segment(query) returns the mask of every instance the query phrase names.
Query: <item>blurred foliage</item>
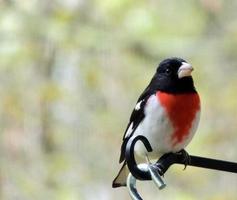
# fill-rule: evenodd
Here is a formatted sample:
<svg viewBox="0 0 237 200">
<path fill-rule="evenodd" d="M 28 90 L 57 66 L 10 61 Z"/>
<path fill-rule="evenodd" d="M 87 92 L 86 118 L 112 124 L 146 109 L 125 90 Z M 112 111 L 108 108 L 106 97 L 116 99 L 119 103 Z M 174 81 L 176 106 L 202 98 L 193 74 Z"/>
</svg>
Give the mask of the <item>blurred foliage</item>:
<svg viewBox="0 0 237 200">
<path fill-rule="evenodd" d="M 237 153 L 234 147 L 237 143 L 236 131 L 237 127 L 237 55 L 237 26 L 236 1 L 212 0 L 169 1 L 161 0 L 66 0 L 38 1 L 0 0 L 0 94 L 1 98 L 0 111 L 0 199 L 8 200 L 53 199 L 61 200 L 96 199 L 130 199 L 125 188 L 115 190 L 111 189 L 111 182 L 119 168 L 118 162 L 121 140 L 129 116 L 138 96 L 148 83 L 159 62 L 166 57 L 176 56 L 186 58 L 195 68 L 194 79 L 202 100 L 202 112 L 201 123 L 196 136 L 188 148 L 189 153 L 237 161 Z M 181 167 L 173 167 L 166 175 L 167 189 L 161 192 L 148 182 L 139 184 L 139 188 L 146 199 L 178 199 L 186 200 L 205 199 L 209 200 L 236 199 L 237 195 L 236 191 L 237 177 L 227 173 L 191 168 L 183 172 Z"/>
</svg>

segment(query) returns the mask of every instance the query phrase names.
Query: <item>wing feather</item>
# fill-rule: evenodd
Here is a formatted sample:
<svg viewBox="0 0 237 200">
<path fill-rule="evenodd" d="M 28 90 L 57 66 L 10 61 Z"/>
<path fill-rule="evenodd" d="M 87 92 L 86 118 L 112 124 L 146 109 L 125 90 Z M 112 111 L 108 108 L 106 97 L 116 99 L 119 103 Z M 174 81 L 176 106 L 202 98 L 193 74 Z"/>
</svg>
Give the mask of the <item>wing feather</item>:
<svg viewBox="0 0 237 200">
<path fill-rule="evenodd" d="M 126 146 L 128 141 L 133 135 L 136 129 L 143 120 L 145 116 L 145 112 L 144 112 L 147 101 L 151 95 L 155 93 L 155 90 L 150 88 L 150 83 L 147 88 L 144 91 L 139 98 L 135 107 L 130 117 L 130 119 L 126 129 L 123 137 L 123 141 L 121 147 L 121 152 L 120 156 L 119 163 L 123 162 L 125 158 L 125 154 Z"/>
</svg>

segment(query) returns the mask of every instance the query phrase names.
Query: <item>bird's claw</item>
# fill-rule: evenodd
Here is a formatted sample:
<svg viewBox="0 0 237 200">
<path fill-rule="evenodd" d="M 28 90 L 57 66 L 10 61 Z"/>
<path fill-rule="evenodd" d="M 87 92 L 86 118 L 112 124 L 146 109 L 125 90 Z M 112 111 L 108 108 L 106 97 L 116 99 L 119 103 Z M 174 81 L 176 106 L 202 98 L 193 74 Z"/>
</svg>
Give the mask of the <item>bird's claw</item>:
<svg viewBox="0 0 237 200">
<path fill-rule="evenodd" d="M 188 164 L 189 165 L 191 161 L 191 159 L 189 155 L 186 150 L 183 149 L 180 151 L 176 153 L 182 155 L 184 159 L 183 158 L 184 168 L 183 170 L 185 170 Z"/>
</svg>

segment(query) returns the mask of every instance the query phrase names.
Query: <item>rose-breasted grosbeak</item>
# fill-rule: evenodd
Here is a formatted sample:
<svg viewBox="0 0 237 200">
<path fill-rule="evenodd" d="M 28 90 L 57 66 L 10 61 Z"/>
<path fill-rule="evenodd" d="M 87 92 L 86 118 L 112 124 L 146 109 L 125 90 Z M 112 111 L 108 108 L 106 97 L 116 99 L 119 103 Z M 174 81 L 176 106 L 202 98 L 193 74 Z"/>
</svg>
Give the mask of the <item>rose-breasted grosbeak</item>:
<svg viewBox="0 0 237 200">
<path fill-rule="evenodd" d="M 112 186 L 115 187 L 126 186 L 126 178 L 129 172 L 125 161 L 125 150 L 128 140 L 133 136 L 142 135 L 146 137 L 150 143 L 153 150 L 151 153 L 148 153 L 142 143 L 135 144 L 135 155 L 143 159 L 146 156 L 157 159 L 165 153 L 174 152 L 178 152 L 185 148 L 191 140 L 197 128 L 200 117 L 200 101 L 199 96 L 195 88 L 191 74 L 193 70 L 192 66 L 182 59 L 178 58 L 169 58 L 160 63 L 151 81 L 139 98 L 135 107 L 132 113 L 123 138 L 123 142 L 121 148 L 120 163 L 124 161 L 123 165 L 117 176 L 114 180 Z"/>
</svg>

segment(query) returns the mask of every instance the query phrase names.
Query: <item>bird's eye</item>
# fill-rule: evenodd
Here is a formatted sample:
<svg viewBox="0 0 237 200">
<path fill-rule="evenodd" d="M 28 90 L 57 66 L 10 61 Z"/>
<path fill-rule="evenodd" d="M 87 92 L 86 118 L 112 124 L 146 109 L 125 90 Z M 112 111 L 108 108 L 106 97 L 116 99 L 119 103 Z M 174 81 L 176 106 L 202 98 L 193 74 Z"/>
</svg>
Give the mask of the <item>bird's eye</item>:
<svg viewBox="0 0 237 200">
<path fill-rule="evenodd" d="M 166 74 L 170 74 L 171 72 L 171 71 L 168 67 L 165 71 Z"/>
</svg>

